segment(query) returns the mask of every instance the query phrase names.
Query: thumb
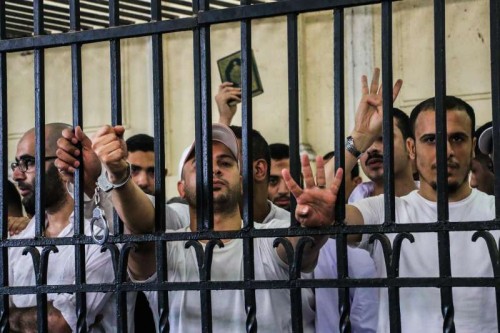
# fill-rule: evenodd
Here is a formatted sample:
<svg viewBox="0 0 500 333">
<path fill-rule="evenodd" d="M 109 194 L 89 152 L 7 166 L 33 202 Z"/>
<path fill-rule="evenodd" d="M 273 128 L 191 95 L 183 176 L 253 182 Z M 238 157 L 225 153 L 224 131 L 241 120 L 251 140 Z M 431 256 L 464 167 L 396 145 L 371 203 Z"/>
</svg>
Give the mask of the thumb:
<svg viewBox="0 0 500 333">
<path fill-rule="evenodd" d="M 124 126 L 120 125 L 116 125 L 115 127 L 114 125 L 114 130 L 116 135 L 120 137 L 123 137 L 125 130 Z"/>
<path fill-rule="evenodd" d="M 91 149 L 92 147 L 92 143 L 89 137 L 85 134 L 80 126 L 77 126 L 75 129 L 75 135 L 79 142 L 81 142 L 82 146 L 82 148 L 87 148 Z"/>
</svg>

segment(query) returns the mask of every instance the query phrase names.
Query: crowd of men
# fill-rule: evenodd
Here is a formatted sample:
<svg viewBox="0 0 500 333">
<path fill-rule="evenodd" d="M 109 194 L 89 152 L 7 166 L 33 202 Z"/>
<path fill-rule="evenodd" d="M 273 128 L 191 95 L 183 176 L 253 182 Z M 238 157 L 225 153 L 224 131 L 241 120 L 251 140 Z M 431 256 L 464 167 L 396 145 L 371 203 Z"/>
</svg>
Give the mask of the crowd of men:
<svg viewBox="0 0 500 333">
<path fill-rule="evenodd" d="M 254 229 L 288 228 L 292 213 L 303 228 L 315 228 L 333 225 L 335 205 L 345 204 L 345 223 L 352 225 L 382 224 L 385 220 L 382 124 L 382 101 L 377 68 L 369 85 L 366 75 L 362 77 L 362 96 L 356 114 L 355 126 L 346 140 L 345 169 L 334 170 L 334 151 L 317 158 L 315 173 L 306 155 L 301 158 L 302 178 L 298 184 L 290 175 L 289 148 L 285 143 L 269 144 L 257 130 L 251 130 Z M 154 138 L 141 134 L 124 141 L 125 129 L 121 126 L 104 126 L 90 139 L 81 129 L 53 122 L 45 127 L 45 156 L 40 159 L 45 163 L 45 238 L 70 237 L 74 234 L 74 202 L 72 188 L 74 172 L 83 165 L 85 201 L 85 234 L 90 235 L 92 213 L 98 204 L 109 218 L 116 211 L 124 225 L 125 233 L 138 235 L 155 233 Z M 409 115 L 394 108 L 394 178 L 396 223 L 431 223 L 437 221 L 437 169 L 446 166 L 448 178 L 449 220 L 454 223 L 465 221 L 489 221 L 495 218 L 494 178 L 492 158 L 491 123 L 476 131 L 475 114 L 471 106 L 459 98 L 445 96 L 447 164 L 439 167 L 436 155 L 435 98 L 420 102 Z M 223 82 L 216 97 L 220 120 L 212 126 L 213 212 L 213 231 L 233 231 L 242 229 L 242 127 L 231 125 L 242 90 Z M 35 145 L 35 129 L 31 129 L 20 138 L 11 168 L 27 218 L 19 218 L 15 205 L 9 210 L 12 238 L 22 239 L 35 237 Z M 453 288 L 454 324 L 457 332 L 498 332 L 498 323 L 494 288 L 470 286 L 466 288 Z M 184 150 L 179 163 L 178 201 L 166 205 L 166 232 L 188 232 L 197 230 L 197 191 L 195 142 Z M 439 288 L 412 287 L 400 289 L 401 332 L 443 332 Z M 351 288 L 349 295 L 350 311 L 349 320 L 352 332 L 390 332 L 388 292 L 385 288 Z M 303 332 L 337 332 L 341 323 L 337 288 L 301 288 Z M 472 232 L 449 232 L 452 277 L 493 277 L 493 267 L 486 243 L 472 242 Z M 413 233 L 414 241 L 401 247 L 398 272 L 400 277 L 439 277 L 438 246 L 435 233 Z M 256 324 L 259 332 L 292 332 L 291 291 L 283 289 L 257 289 Z M 369 234 L 349 237 L 351 244 L 347 249 L 349 278 L 387 278 L 388 268 L 381 243 L 369 241 Z M 243 290 L 213 290 L 211 320 L 213 332 L 245 332 L 248 324 L 245 297 Z M 314 235 L 312 243 L 305 243 L 300 268 L 303 279 L 334 279 L 338 278 L 336 241 L 328 235 Z M 243 239 L 223 239 L 217 246 L 199 239 L 199 247 L 211 253 L 211 281 L 240 281 L 244 279 Z M 202 311 L 198 290 L 178 290 L 168 292 L 168 321 L 171 332 L 200 332 Z M 289 257 L 282 242 L 275 248 L 273 238 L 254 238 L 254 272 L 256 280 L 289 280 Z M 187 241 L 166 242 L 168 282 L 200 282 L 198 250 Z M 142 293 L 131 293 L 127 299 L 129 331 L 148 332 L 160 326 L 158 295 L 155 290 Z M 92 332 L 116 332 L 115 299 L 113 293 L 87 292 L 87 325 Z M 48 294 L 48 323 L 50 332 L 76 331 L 77 321 L 74 293 Z M 140 242 L 129 253 L 127 273 L 132 282 L 153 282 L 157 280 L 155 243 Z M 37 312 L 36 294 L 10 295 L 10 327 L 13 332 L 36 332 Z M 101 251 L 99 244 L 86 244 L 85 249 L 86 282 L 90 284 L 114 282 L 113 262 L 109 251 Z M 58 251 L 48 257 L 47 285 L 75 284 L 75 252 L 72 246 L 58 246 Z M 9 248 L 9 281 L 14 286 L 35 286 L 36 276 L 31 257 L 22 254 L 24 248 Z M 393 98 L 398 96 L 402 83 L 399 79 L 394 85 Z M 300 245 L 299 237 L 287 237 L 293 247 Z M 362 183 L 358 165 L 370 180 Z M 295 211 L 291 212 L 290 199 L 293 195 L 296 202 Z M 386 234 L 392 244 L 399 235 Z M 494 239 L 499 239 L 500 231 L 491 230 Z M 114 232 L 112 219 L 108 218 L 110 231 Z M 97 233 L 106 232 L 97 226 Z"/>
</svg>

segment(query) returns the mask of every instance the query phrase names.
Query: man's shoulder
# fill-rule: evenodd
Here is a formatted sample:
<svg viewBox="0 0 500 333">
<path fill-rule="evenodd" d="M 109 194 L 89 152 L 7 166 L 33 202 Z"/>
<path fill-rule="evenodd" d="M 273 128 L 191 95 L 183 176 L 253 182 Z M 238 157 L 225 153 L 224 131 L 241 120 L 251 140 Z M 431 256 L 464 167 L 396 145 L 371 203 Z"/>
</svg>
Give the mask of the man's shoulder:
<svg viewBox="0 0 500 333">
<path fill-rule="evenodd" d="M 354 189 L 348 199 L 348 203 L 353 203 L 362 199 L 366 198 L 371 197 L 374 190 L 374 184 L 372 181 L 369 181 L 358 184 Z"/>
<path fill-rule="evenodd" d="M 274 219 L 283 220 L 290 220 L 290 212 L 276 205 L 270 201 L 268 200 L 269 205 L 270 203 L 270 210 L 269 214 L 265 218 L 263 223 L 267 223 L 272 220 Z"/>
</svg>

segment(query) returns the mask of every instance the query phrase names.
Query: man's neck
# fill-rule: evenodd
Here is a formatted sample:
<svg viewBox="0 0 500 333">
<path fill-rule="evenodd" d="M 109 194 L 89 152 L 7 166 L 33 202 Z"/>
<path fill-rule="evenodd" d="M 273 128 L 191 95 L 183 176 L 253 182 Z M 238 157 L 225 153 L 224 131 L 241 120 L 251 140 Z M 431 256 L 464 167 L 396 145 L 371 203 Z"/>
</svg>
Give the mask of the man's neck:
<svg viewBox="0 0 500 333">
<path fill-rule="evenodd" d="M 461 187 L 452 193 L 449 193 L 448 198 L 448 202 L 455 202 L 460 201 L 466 198 L 471 194 L 472 190 L 467 182 L 465 182 L 460 186 Z M 430 201 L 437 202 L 437 191 L 429 184 L 425 182 L 421 182 L 421 185 L 418 193 L 426 199 Z"/>
<path fill-rule="evenodd" d="M 262 223 L 269 214 L 271 209 L 271 207 L 267 199 L 267 195 L 268 191 L 267 186 L 267 182 L 264 186 L 260 186 L 256 185 L 254 186 L 253 205 L 253 218 L 255 222 Z"/>
<path fill-rule="evenodd" d="M 214 231 L 240 230 L 242 222 L 240 212 L 237 205 L 235 208 L 223 213 L 219 212 L 214 212 Z M 197 223 L 196 206 L 189 206 L 190 214 L 190 226 L 191 230 L 197 230 Z"/>
<path fill-rule="evenodd" d="M 45 237 L 57 237 L 60 233 L 69 223 L 69 218 L 73 212 L 74 206 L 74 202 L 72 198 L 68 195 L 64 201 L 58 205 L 57 209 L 51 208 L 46 209 L 46 214 L 47 224 L 45 230 Z"/>
</svg>

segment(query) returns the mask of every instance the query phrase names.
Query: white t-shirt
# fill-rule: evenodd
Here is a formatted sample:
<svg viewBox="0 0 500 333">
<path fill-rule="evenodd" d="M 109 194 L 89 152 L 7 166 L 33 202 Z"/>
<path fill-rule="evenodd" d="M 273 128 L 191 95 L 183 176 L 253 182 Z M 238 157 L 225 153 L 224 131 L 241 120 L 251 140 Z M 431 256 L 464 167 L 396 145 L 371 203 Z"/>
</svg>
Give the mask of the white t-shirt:
<svg viewBox="0 0 500 333">
<path fill-rule="evenodd" d="M 494 288 L 469 287 L 465 288 L 453 288 L 454 314 L 456 332 L 497 332 L 496 304 Z M 440 292 L 438 288 L 400 288 L 401 323 L 403 332 L 442 332 L 443 322 L 441 310 Z M 493 277 L 492 264 L 486 244 L 482 238 L 475 242 L 471 239 L 474 232 L 450 232 L 451 271 L 453 277 Z M 415 242 L 403 241 L 401 252 L 399 273 L 400 277 L 439 277 L 438 246 L 436 233 L 418 233 L 414 232 Z M 456 223 L 462 221 L 481 221 L 492 220 L 495 216 L 495 203 L 493 197 L 473 189 L 471 194 L 461 201 L 449 203 L 449 222 Z M 418 223 L 437 222 L 437 204 L 423 198 L 416 190 L 405 196 L 395 200 L 396 222 L 401 223 Z M 366 224 L 381 224 L 384 220 L 384 203 L 382 195 L 355 202 L 354 206 L 360 210 Z M 379 277 L 386 277 L 385 263 L 380 243 L 368 246 L 367 241 L 370 235 L 364 235 L 361 246 L 369 248 L 374 259 Z M 380 288 L 379 332 L 389 332 L 388 290 Z M 491 231 L 495 239 L 499 240 L 500 230 Z M 392 243 L 397 234 L 386 234 Z"/>
<path fill-rule="evenodd" d="M 47 274 L 47 285 L 73 285 L 75 281 L 75 254 L 74 245 L 57 246 L 58 252 L 49 254 Z M 112 283 L 114 279 L 113 267 L 109 250 L 101 254 L 101 246 L 90 244 L 85 246 L 85 258 L 86 280 L 88 284 Z M 10 247 L 9 252 L 9 281 L 12 286 L 36 286 L 32 255 L 22 255 L 24 247 Z M 87 309 L 87 327 L 91 327 L 97 315 L 104 315 L 99 325 L 106 332 L 112 332 L 116 324 L 116 318 L 113 311 L 104 311 L 110 308 L 115 309 L 115 305 L 111 298 L 112 293 L 86 293 Z M 76 310 L 76 295 L 67 293 L 47 294 L 48 301 L 53 301 L 53 306 L 59 310 L 71 329 L 75 332 L 77 323 Z M 21 308 L 37 306 L 35 293 L 25 295 L 12 295 L 11 300 L 16 307 Z M 34 238 L 35 234 L 35 219 L 33 218 L 22 232 L 11 238 L 18 239 Z M 61 232 L 57 237 L 72 237 L 74 233 L 73 216 L 71 215 L 69 224 Z M 90 235 L 90 222 L 85 219 L 85 234 Z M 37 247 L 41 254 L 42 248 Z"/>
<path fill-rule="evenodd" d="M 269 206 L 270 204 L 270 211 L 263 221 L 261 223 L 265 224 L 275 219 L 280 220 L 282 220 L 290 222 L 290 212 L 274 204 L 269 200 L 267 200 Z"/>
<path fill-rule="evenodd" d="M 271 290 L 256 290 L 257 310 L 257 323 L 259 332 L 291 332 L 290 293 L 289 289 L 275 289 Z M 243 290 L 223 290 L 221 291 L 212 291 L 212 314 L 213 332 L 246 332 L 245 325 L 246 320 L 244 294 Z M 169 295 L 169 323 L 171 332 L 201 332 L 200 300 L 199 291 L 171 291 Z M 243 242 L 240 238 L 225 243 L 223 248 L 215 247 L 213 255 L 211 275 L 212 281 L 241 281 L 243 277 Z M 254 246 L 255 280 L 281 280 L 288 279 L 288 266 L 280 259 L 272 245 L 274 238 L 259 238 L 254 240 Z M 174 282 L 199 281 L 198 265 L 194 248 L 185 249 L 185 241 L 167 243 L 168 277 L 169 281 Z M 275 220 L 267 224 L 256 224 L 255 228 L 286 228 L 288 222 Z M 158 303 L 157 292 L 145 292 L 153 309 L 158 309 Z M 314 332 L 314 322 L 307 322 L 304 327 L 304 332 Z M 156 280 L 156 274 L 145 281 L 150 282 Z M 155 321 L 158 326 L 158 312 L 154 311 Z M 184 232 L 190 231 L 189 226 L 178 231 Z"/>
</svg>

